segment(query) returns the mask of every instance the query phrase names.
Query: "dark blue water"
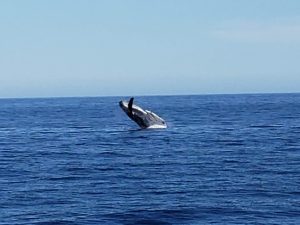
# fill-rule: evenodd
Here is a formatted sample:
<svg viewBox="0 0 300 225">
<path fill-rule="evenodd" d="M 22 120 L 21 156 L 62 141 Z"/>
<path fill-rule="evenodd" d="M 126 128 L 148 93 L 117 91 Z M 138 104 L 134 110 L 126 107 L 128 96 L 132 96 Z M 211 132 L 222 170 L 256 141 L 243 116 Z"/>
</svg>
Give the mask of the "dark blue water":
<svg viewBox="0 0 300 225">
<path fill-rule="evenodd" d="M 168 122 L 169 128 L 165 130 L 140 130 L 121 110 L 118 105 L 119 98 L 69 98 L 47 99 L 0 99 L 0 224 L 165 224 L 300 224 L 300 94 L 285 94 L 283 95 L 217 95 L 195 96 L 153 97 L 136 97 L 136 103 L 157 113 Z"/>
</svg>

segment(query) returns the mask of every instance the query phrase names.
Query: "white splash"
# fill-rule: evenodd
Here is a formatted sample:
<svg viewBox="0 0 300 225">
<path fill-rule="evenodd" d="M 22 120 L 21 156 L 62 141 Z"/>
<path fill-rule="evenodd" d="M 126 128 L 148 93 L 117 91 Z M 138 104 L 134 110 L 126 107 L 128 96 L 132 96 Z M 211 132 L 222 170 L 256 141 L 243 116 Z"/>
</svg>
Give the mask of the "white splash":
<svg viewBox="0 0 300 225">
<path fill-rule="evenodd" d="M 165 125 L 161 125 L 156 124 L 152 125 L 146 128 L 149 129 L 163 129 L 167 128 L 167 127 L 166 123 Z"/>
</svg>

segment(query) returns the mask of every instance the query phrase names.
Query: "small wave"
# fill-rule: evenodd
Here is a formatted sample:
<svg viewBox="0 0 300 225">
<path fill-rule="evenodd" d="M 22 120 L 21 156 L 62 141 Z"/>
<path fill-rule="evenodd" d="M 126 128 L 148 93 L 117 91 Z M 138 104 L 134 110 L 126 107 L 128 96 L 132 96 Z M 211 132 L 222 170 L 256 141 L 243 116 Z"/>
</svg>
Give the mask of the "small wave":
<svg viewBox="0 0 300 225">
<path fill-rule="evenodd" d="M 186 208 L 182 208 L 184 209 L 170 209 L 148 210 L 138 210 L 121 213 L 117 213 L 109 214 L 105 217 L 111 218 L 120 222 L 125 225 L 143 224 L 168 225 L 174 224 L 174 221 L 179 222 L 181 222 L 181 224 L 185 224 L 188 221 L 195 217 L 196 214 L 194 210 Z"/>
<path fill-rule="evenodd" d="M 98 153 L 97 152 L 98 157 L 128 157 L 132 156 L 130 154 L 126 154 L 121 152 L 111 151 L 103 151 Z"/>
<path fill-rule="evenodd" d="M 74 222 L 69 220 L 49 220 L 51 221 L 37 222 L 33 224 L 38 225 L 70 225 L 75 224 L 73 225 L 78 224 Z"/>
<path fill-rule="evenodd" d="M 250 125 L 250 128 L 276 128 L 283 127 L 283 125 L 279 124 L 267 124 L 265 125 Z"/>
<path fill-rule="evenodd" d="M 56 177 L 51 177 L 47 178 L 47 180 L 52 181 L 60 181 L 75 180 L 79 180 L 84 178 L 88 178 L 84 176 L 58 176 Z"/>
</svg>

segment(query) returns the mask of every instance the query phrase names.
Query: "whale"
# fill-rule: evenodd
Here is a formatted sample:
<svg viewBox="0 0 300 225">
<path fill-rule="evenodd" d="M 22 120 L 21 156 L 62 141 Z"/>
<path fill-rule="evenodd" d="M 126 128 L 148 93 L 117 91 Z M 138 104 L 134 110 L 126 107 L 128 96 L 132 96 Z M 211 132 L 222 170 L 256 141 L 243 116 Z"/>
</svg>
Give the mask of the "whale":
<svg viewBox="0 0 300 225">
<path fill-rule="evenodd" d="M 138 106 L 134 104 L 133 105 L 134 98 L 130 98 L 129 102 L 125 101 L 121 101 L 120 100 L 119 105 L 123 111 L 127 114 L 128 117 L 139 125 L 139 127 L 143 129 L 152 128 L 160 129 L 167 128 L 167 125 L 164 119 L 163 119 L 154 113 L 148 110 L 145 110 Z"/>
</svg>

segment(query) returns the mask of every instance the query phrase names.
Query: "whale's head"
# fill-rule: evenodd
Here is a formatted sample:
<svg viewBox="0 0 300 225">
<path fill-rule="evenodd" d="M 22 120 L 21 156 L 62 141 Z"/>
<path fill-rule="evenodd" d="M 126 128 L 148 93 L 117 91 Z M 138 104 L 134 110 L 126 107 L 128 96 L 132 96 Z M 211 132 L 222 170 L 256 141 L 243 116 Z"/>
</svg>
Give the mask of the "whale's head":
<svg viewBox="0 0 300 225">
<path fill-rule="evenodd" d="M 147 112 L 138 106 L 134 104 L 132 104 L 132 106 L 131 111 L 129 106 L 130 104 L 130 103 L 125 101 L 121 101 L 120 100 L 119 105 L 126 114 L 129 115 L 133 114 L 137 116 L 140 116 L 141 117 L 146 115 L 147 113 Z"/>
<path fill-rule="evenodd" d="M 119 104 L 119 105 L 122 109 L 127 115 L 131 113 L 130 112 L 128 106 L 128 102 L 124 101 L 120 101 Z"/>
</svg>

